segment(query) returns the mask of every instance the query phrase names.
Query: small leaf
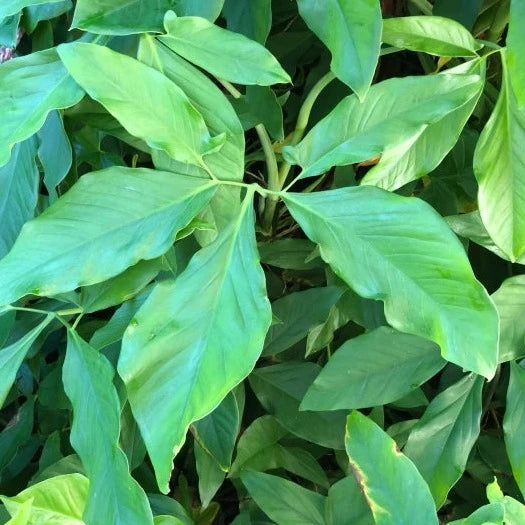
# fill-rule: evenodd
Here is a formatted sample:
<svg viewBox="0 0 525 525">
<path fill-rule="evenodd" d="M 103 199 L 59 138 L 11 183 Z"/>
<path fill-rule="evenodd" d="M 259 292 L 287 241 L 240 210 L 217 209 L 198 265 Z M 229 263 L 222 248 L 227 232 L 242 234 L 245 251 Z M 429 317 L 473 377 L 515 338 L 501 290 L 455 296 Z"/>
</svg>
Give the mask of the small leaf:
<svg viewBox="0 0 525 525">
<path fill-rule="evenodd" d="M 299 13 L 308 26 L 321 40 L 328 48 L 332 55 L 331 69 L 337 77 L 353 89 L 360 99 L 364 99 L 373 78 L 379 56 L 382 21 L 379 0 L 326 0 L 322 2 L 315 0 L 298 0 Z"/>
<path fill-rule="evenodd" d="M 442 355 L 445 359 L 490 378 L 494 375 L 497 364 L 498 320 L 495 308 L 486 291 L 475 278 L 462 246 L 443 221 L 429 205 L 417 199 L 398 196 L 379 189 L 365 186 L 307 194 L 289 193 L 283 194 L 282 198 L 309 238 L 320 245 L 322 257 L 347 284 L 363 297 L 383 300 L 385 304 L 385 315 L 389 323 L 398 330 L 432 340 L 440 345 Z"/>
<path fill-rule="evenodd" d="M 165 253 L 174 241 L 178 231 L 185 227 L 211 197 L 215 190 L 214 184 L 206 180 L 152 170 L 115 167 L 82 176 L 75 186 L 37 218 L 25 224 L 14 246 L 7 256 L 0 260 L 0 304 L 8 304 L 29 293 L 37 295 L 53 295 L 107 280 L 142 259 L 153 259 Z M 96 193 L 96 206 L 92 201 Z"/>
<path fill-rule="evenodd" d="M 258 43 L 250 40 L 244 36 L 221 28 L 202 18 L 196 17 L 178 17 L 172 12 L 168 12 L 165 18 L 165 24 L 167 35 L 160 36 L 159 40 L 179 55 L 217 77 L 232 82 L 243 84 L 271 85 L 278 83 L 287 83 L 291 82 L 289 75 L 285 72 L 271 53 Z"/>
<path fill-rule="evenodd" d="M 202 116 L 192 104 L 181 89 L 159 72 L 130 57 L 98 45 L 86 43 L 74 43 L 60 45 L 57 52 L 71 74 L 93 99 L 102 104 L 123 126 L 130 134 L 142 139 L 152 148 L 164 151 L 176 160 L 191 163 L 206 169 L 203 157 L 219 149 L 223 144 L 225 139 L 224 135 L 211 137 Z M 131 82 L 121 82 L 123 74 L 134 80 Z"/>
<path fill-rule="evenodd" d="M 219 404 L 229 391 L 249 374 L 261 352 L 265 333 L 271 322 L 270 306 L 265 294 L 264 275 L 258 264 L 254 233 L 253 192 L 244 199 L 240 214 L 214 241 L 195 255 L 184 272 L 174 281 L 168 281 L 158 285 L 134 318 L 125 335 L 117 369 L 126 384 L 131 406 L 155 469 L 158 483 L 162 491 L 167 491 L 173 457 L 183 444 L 188 425 L 208 414 Z M 207 283 L 202 293 L 195 294 L 195 290 L 202 290 L 203 283 Z M 172 421 L 172 425 L 164 425 L 168 417 Z"/>
<path fill-rule="evenodd" d="M 428 487 L 412 462 L 397 450 L 395 442 L 373 422 L 358 412 L 354 410 L 348 417 L 346 431 L 346 449 L 354 476 L 364 494 L 377 525 L 404 525 L 411 523 L 438 524 L 434 503 Z M 410 487 L 410 499 L 406 497 L 406 487 Z"/>
<path fill-rule="evenodd" d="M 436 16 L 411 16 L 391 18 L 383 21 L 382 41 L 398 48 L 422 52 L 445 57 L 463 57 L 476 56 L 476 51 L 482 47 L 462 24 L 447 18 Z"/>
<path fill-rule="evenodd" d="M 224 4 L 223 13 L 227 23 L 228 30 L 243 34 L 247 37 L 264 45 L 270 31 L 272 24 L 272 11 L 271 0 L 251 0 L 240 2 L 237 0 L 226 0 Z"/>
<path fill-rule="evenodd" d="M 525 498 L 525 451 L 523 447 L 523 436 L 525 432 L 525 370 L 519 365 L 515 363 L 510 363 L 510 379 L 507 394 L 507 403 L 503 425 L 506 448 L 512 468 L 513 475 L 522 494 Z"/>
<path fill-rule="evenodd" d="M 64 389 L 73 406 L 73 421 L 70 440 L 73 447 L 80 457 L 90 482 L 88 498 L 83 518 L 88 525 L 110 525 L 118 522 L 141 525 L 151 524 L 153 519 L 145 493 L 135 480 L 131 477 L 126 456 L 118 445 L 120 426 L 120 403 L 113 382 L 114 370 L 106 358 L 91 347 L 71 329 L 68 333 L 68 344 L 63 370 Z"/>
<path fill-rule="evenodd" d="M 373 407 L 390 403 L 408 394 L 416 387 L 425 382 L 438 372 L 447 363 L 440 357 L 438 346 L 429 341 L 385 327 L 381 327 L 375 330 L 348 341 L 339 348 L 325 366 L 308 390 L 301 404 L 302 410 L 328 410 Z"/>
<path fill-rule="evenodd" d="M 311 525 L 325 525 L 324 514 L 325 497 L 283 478 L 259 472 L 243 472 L 241 476 L 241 480 L 256 503 L 277 525 L 303 525 L 307 523 Z"/>
<path fill-rule="evenodd" d="M 450 489 L 462 476 L 471 450 L 479 435 L 481 412 L 481 396 L 483 384 L 482 378 L 470 374 L 435 397 L 425 411 L 422 417 L 411 431 L 404 452 L 414 463 L 429 486 L 438 509 L 442 506 Z"/>
</svg>

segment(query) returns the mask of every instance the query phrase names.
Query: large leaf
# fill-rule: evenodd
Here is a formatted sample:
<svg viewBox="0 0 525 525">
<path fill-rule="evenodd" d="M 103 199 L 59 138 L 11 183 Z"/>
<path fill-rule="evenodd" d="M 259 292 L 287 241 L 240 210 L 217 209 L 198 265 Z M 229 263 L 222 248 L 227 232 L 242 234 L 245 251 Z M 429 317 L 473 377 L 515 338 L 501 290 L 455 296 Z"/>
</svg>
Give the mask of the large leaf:
<svg viewBox="0 0 525 525">
<path fill-rule="evenodd" d="M 245 141 L 243 128 L 233 108 L 226 97 L 220 90 L 208 77 L 151 36 L 145 34 L 141 39 L 139 47 L 138 58 L 149 66 L 157 68 L 182 89 L 195 108 L 201 113 L 208 128 L 215 135 L 226 133 L 226 141 L 220 150 L 205 157 L 206 164 L 216 178 L 224 180 L 242 180 L 244 173 L 244 163 Z"/>
<path fill-rule="evenodd" d="M 101 103 L 124 127 L 131 134 L 142 139 L 152 148 L 164 151 L 176 160 L 195 164 L 207 170 L 203 157 L 219 149 L 226 138 L 222 135 L 211 138 L 202 116 L 192 104 L 182 90 L 157 70 L 147 66 L 132 58 L 98 45 L 85 43 L 74 43 L 59 46 L 58 51 L 70 73 L 92 98 Z M 122 82 L 123 75 L 133 80 L 129 82 Z"/>
<path fill-rule="evenodd" d="M 309 194 L 287 193 L 282 196 L 291 212 L 311 240 L 319 244 L 323 259 L 330 264 L 338 276 L 344 280 L 362 297 L 384 300 L 386 320 L 397 330 L 417 335 L 434 341 L 440 345 L 442 355 L 445 359 L 490 378 L 494 375 L 497 362 L 498 320 L 496 310 L 486 291 L 475 278 L 462 245 L 434 210 L 421 200 L 403 197 L 372 187 L 356 187 Z"/>
<path fill-rule="evenodd" d="M 116 2 L 112 0 L 77 0 L 72 27 L 95 33 L 104 34 L 122 35 L 146 32 L 161 32 L 164 14 L 173 7 L 173 0 L 129 0 Z"/>
<path fill-rule="evenodd" d="M 0 408 L 1 408 L 15 380 L 19 368 L 27 353 L 30 349 L 32 344 L 44 329 L 53 319 L 53 315 L 49 314 L 43 321 L 32 330 L 28 332 L 21 338 L 9 346 L 0 350 Z"/>
<path fill-rule="evenodd" d="M 283 153 L 288 162 L 302 166 L 301 178 L 320 174 L 333 166 L 346 165 L 372 159 L 386 150 L 404 145 L 405 149 L 410 145 L 431 125 L 439 121 L 465 104 L 475 97 L 479 96 L 481 77 L 475 74 L 441 74 L 417 77 L 394 78 L 373 85 L 362 103 L 355 94 L 345 98 L 329 114 L 317 124 L 297 146 L 283 148 Z"/>
<path fill-rule="evenodd" d="M 510 378 L 507 396 L 507 405 L 506 407 L 503 426 L 507 453 L 511 464 L 514 477 L 523 496 L 525 497 L 525 450 L 523 446 L 523 436 L 525 433 L 525 369 L 515 363 L 511 363 L 510 368 Z"/>
<path fill-rule="evenodd" d="M 4 108 L 2 123 L 0 130 L 0 166 L 4 165 L 9 159 L 11 150 L 14 144 L 28 138 L 43 125 L 49 112 L 54 109 L 66 108 L 75 104 L 83 97 L 84 93 L 70 76 L 60 60 L 55 49 L 49 49 L 8 61 L 0 66 L 0 107 Z"/>
<path fill-rule="evenodd" d="M 403 452 L 415 463 L 423 478 L 427 481 L 438 508 L 445 502 L 448 492 L 463 474 L 471 450 L 479 435 L 480 425 L 483 378 L 470 374 L 435 397 L 425 411 L 422 417 L 412 429 Z"/>
<path fill-rule="evenodd" d="M 106 358 L 91 347 L 73 331 L 69 331 L 67 351 L 62 374 L 65 391 L 73 406 L 73 420 L 70 438 L 71 444 L 80 457 L 90 482 L 87 504 L 83 517 L 87 524 L 111 525 L 115 523 L 121 523 L 143 525 L 152 524 L 153 519 L 146 495 L 136 481 L 131 477 L 126 456 L 118 444 L 120 428 L 120 403 L 113 382 L 114 370 Z"/>
<path fill-rule="evenodd" d="M 83 511 L 86 503 L 89 484 L 87 478 L 79 474 L 67 474 L 49 478 L 26 489 L 14 497 L 1 496 L 0 498 L 11 515 L 15 514 L 27 501 L 32 500 L 31 515 L 31 524 L 70 525 L 84 525 L 82 518 Z"/>
<path fill-rule="evenodd" d="M 217 77 L 233 82 L 243 84 L 271 85 L 278 83 L 287 83 L 291 81 L 289 75 L 285 72 L 271 53 L 258 43 L 247 38 L 243 35 L 220 28 L 203 18 L 195 17 L 178 17 L 173 13 L 168 13 L 165 18 L 165 23 L 167 35 L 159 37 L 160 41 L 180 55 L 196 65 L 208 71 Z"/>
<path fill-rule="evenodd" d="M 256 503 L 277 525 L 321 525 L 325 525 L 324 514 L 325 497 L 288 480 L 275 476 L 259 472 L 244 472 L 241 476 L 241 480 Z"/>
<path fill-rule="evenodd" d="M 261 352 L 265 334 L 271 320 L 270 305 L 265 293 L 264 275 L 258 263 L 254 232 L 253 192 L 245 198 L 240 214 L 213 242 L 196 254 L 184 272 L 173 282 L 169 281 L 158 285 L 132 321 L 124 337 L 118 369 L 126 384 L 131 406 L 155 469 L 159 486 L 164 492 L 168 489 L 173 457 L 183 444 L 188 425 L 211 412 L 234 386 L 244 379 L 253 368 Z M 168 418 L 173 424 L 164 425 Z"/>
<path fill-rule="evenodd" d="M 301 404 L 303 410 L 328 410 L 373 407 L 389 403 L 403 397 L 437 373 L 445 364 L 439 353 L 438 347 L 433 343 L 415 336 L 399 332 L 387 327 L 382 327 L 356 338 L 351 339 L 339 348 L 325 366 L 308 390 Z"/>
<path fill-rule="evenodd" d="M 413 180 L 420 178 L 436 169 L 451 149 L 458 144 L 458 140 L 463 129 L 474 109 L 484 88 L 485 66 L 485 61 L 481 59 L 470 61 L 448 70 L 443 74 L 479 74 L 478 91 L 464 104 L 459 106 L 439 120 L 428 125 L 419 135 L 410 137 L 399 145 L 386 149 L 381 156 L 378 163 L 367 172 L 361 183 L 375 185 L 389 191 L 393 191 Z"/>
<path fill-rule="evenodd" d="M 379 55 L 382 22 L 380 4 L 378 0 L 297 0 L 300 14 L 310 28 L 323 42 L 328 48 L 332 55 L 331 69 L 337 77 L 351 87 L 362 100 L 372 81 Z"/>
<path fill-rule="evenodd" d="M 507 52 L 507 62 L 509 71 L 510 79 L 517 102 L 520 107 L 525 106 L 525 34 L 523 31 L 523 21 L 525 18 L 525 2 L 522 0 L 511 0 L 510 6 L 510 17 L 507 38 L 506 36 Z"/>
<path fill-rule="evenodd" d="M 178 231 L 185 227 L 213 195 L 215 188 L 214 182 L 158 171 L 116 167 L 83 176 L 75 186 L 37 218 L 25 224 L 11 252 L 0 261 L 0 304 L 8 304 L 27 294 L 52 295 L 73 290 L 78 287 L 98 283 L 120 273 L 140 260 L 156 258 L 166 252 L 174 241 Z"/>
<path fill-rule="evenodd" d="M 0 186 L 2 190 L 0 194 L 0 221 L 2 225 L 0 231 L 0 257 L 4 257 L 14 243 L 24 223 L 33 217 L 37 202 L 38 195 L 39 173 L 36 163 L 37 144 L 35 138 L 30 138 L 15 145 L 8 163 L 0 168 Z"/>
<path fill-rule="evenodd" d="M 479 139 L 474 158 L 474 169 L 479 185 L 478 201 L 481 217 L 488 232 L 496 244 L 513 262 L 525 253 L 525 208 L 522 204 L 525 200 L 525 153 L 522 145 L 525 140 L 525 108 L 518 108 L 516 98 L 510 85 L 508 70 L 505 59 L 505 52 L 502 50 L 503 62 L 503 80 L 499 97 L 496 106 Z"/>
<path fill-rule="evenodd" d="M 223 13 L 227 23 L 227 28 L 231 31 L 237 32 L 243 34 L 249 38 L 258 42 L 264 44 L 270 31 L 272 23 L 272 11 L 271 0 L 248 0 L 240 2 L 237 0 L 226 0 L 224 4 Z"/>
<path fill-rule="evenodd" d="M 382 41 L 398 48 L 424 52 L 434 55 L 449 57 L 461 57 L 476 56 L 476 51 L 482 47 L 462 24 L 447 18 L 435 16 L 411 16 L 391 18 L 384 21 L 383 26 Z"/>
<path fill-rule="evenodd" d="M 222 8 L 224 4 L 224 0 L 175 0 L 175 10 L 179 16 L 197 16 L 206 18 L 213 22 L 219 17 Z"/>
<path fill-rule="evenodd" d="M 31 5 L 37 5 L 49 3 L 53 3 L 53 0 L 3 0 L 0 6 L 0 19 L 12 15 L 16 14 L 24 8 Z"/>
<path fill-rule="evenodd" d="M 438 524 L 435 507 L 428 487 L 412 462 L 397 450 L 395 442 L 372 421 L 358 412 L 354 411 L 348 417 L 346 431 L 346 448 L 353 473 L 367 499 L 377 525 L 404 525 L 411 523 Z"/>
<path fill-rule="evenodd" d="M 499 289 L 494 293 L 492 297 L 497 308 L 500 320 L 499 362 L 503 362 L 510 361 L 525 355 L 525 323 L 523 323 L 525 312 L 525 275 L 518 275 L 505 280 Z"/>
</svg>

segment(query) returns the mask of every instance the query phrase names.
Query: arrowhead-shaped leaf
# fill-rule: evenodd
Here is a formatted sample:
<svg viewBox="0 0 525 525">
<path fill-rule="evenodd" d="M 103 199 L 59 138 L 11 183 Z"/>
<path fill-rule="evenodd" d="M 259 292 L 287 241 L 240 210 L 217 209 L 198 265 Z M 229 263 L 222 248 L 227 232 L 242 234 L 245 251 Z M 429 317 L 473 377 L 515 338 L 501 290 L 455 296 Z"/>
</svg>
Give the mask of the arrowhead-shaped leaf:
<svg viewBox="0 0 525 525">
<path fill-rule="evenodd" d="M 64 389 L 73 406 L 73 420 L 70 438 L 71 444 L 80 457 L 90 482 L 88 498 L 83 518 L 88 525 L 112 525 L 116 523 L 143 525 L 152 524 L 153 519 L 146 495 L 136 481 L 131 477 L 126 456 L 118 444 L 120 428 L 120 402 L 113 382 L 114 370 L 108 360 L 79 337 L 74 331 L 70 330 L 68 334 L 68 345 L 63 368 L 63 377 Z"/>
<path fill-rule="evenodd" d="M 215 184 L 208 180 L 151 170 L 114 167 L 98 172 L 85 175 L 62 197 L 37 218 L 25 224 L 17 241 L 7 256 L 0 260 L 0 304 L 8 304 L 27 294 L 50 295 L 71 291 L 78 287 L 98 283 L 118 274 L 142 259 L 153 259 L 165 253 L 173 243 L 177 232 L 186 226 L 215 193 Z"/>
<path fill-rule="evenodd" d="M 442 355 L 445 359 L 490 378 L 494 374 L 497 363 L 498 319 L 495 308 L 486 291 L 476 279 L 461 244 L 439 216 L 429 205 L 418 199 L 402 197 L 379 189 L 365 186 L 309 194 L 287 193 L 281 195 L 293 215 L 310 239 L 319 244 L 323 259 L 362 297 L 384 300 L 386 320 L 397 330 L 417 335 L 434 341 L 440 345 Z"/>
<path fill-rule="evenodd" d="M 258 263 L 254 232 L 253 193 L 245 198 L 240 214 L 221 233 L 214 242 L 198 252 L 185 270 L 176 280 L 159 284 L 133 319 L 125 334 L 118 367 L 119 373 L 125 381 L 131 406 L 155 469 L 159 487 L 167 492 L 174 455 L 183 444 L 188 425 L 210 413 L 219 404 L 229 391 L 249 374 L 261 352 L 265 334 L 271 322 L 271 309 L 265 292 L 264 275 Z"/>
</svg>

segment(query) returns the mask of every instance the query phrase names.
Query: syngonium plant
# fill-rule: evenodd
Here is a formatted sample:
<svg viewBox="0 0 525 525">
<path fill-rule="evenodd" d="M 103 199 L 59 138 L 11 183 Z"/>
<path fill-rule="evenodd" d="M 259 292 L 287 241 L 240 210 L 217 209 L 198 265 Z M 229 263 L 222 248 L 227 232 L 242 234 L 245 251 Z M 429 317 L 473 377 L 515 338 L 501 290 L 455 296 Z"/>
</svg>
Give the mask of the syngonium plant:
<svg viewBox="0 0 525 525">
<path fill-rule="evenodd" d="M 525 370 L 519 361 L 525 354 L 525 282 L 521 265 L 525 259 L 525 8 L 524 0 L 475 2 L 347 0 L 130 0 L 4 0 L 0 6 L 0 328 L 0 392 L 3 430 L 0 435 L 1 523 L 174 524 L 350 524 L 525 523 Z"/>
</svg>

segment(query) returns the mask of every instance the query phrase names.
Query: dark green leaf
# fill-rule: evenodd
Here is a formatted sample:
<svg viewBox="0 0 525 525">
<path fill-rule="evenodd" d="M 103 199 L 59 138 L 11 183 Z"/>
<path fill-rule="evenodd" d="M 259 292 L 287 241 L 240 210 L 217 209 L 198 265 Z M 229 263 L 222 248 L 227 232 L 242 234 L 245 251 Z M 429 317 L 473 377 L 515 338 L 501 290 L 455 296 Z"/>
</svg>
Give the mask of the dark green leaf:
<svg viewBox="0 0 525 525">
<path fill-rule="evenodd" d="M 226 0 L 224 4 L 223 14 L 227 22 L 227 28 L 231 31 L 237 32 L 243 34 L 249 38 L 258 42 L 264 44 L 270 31 L 272 23 L 272 11 L 271 0 L 247 0 L 239 2 L 238 0 Z"/>
</svg>

